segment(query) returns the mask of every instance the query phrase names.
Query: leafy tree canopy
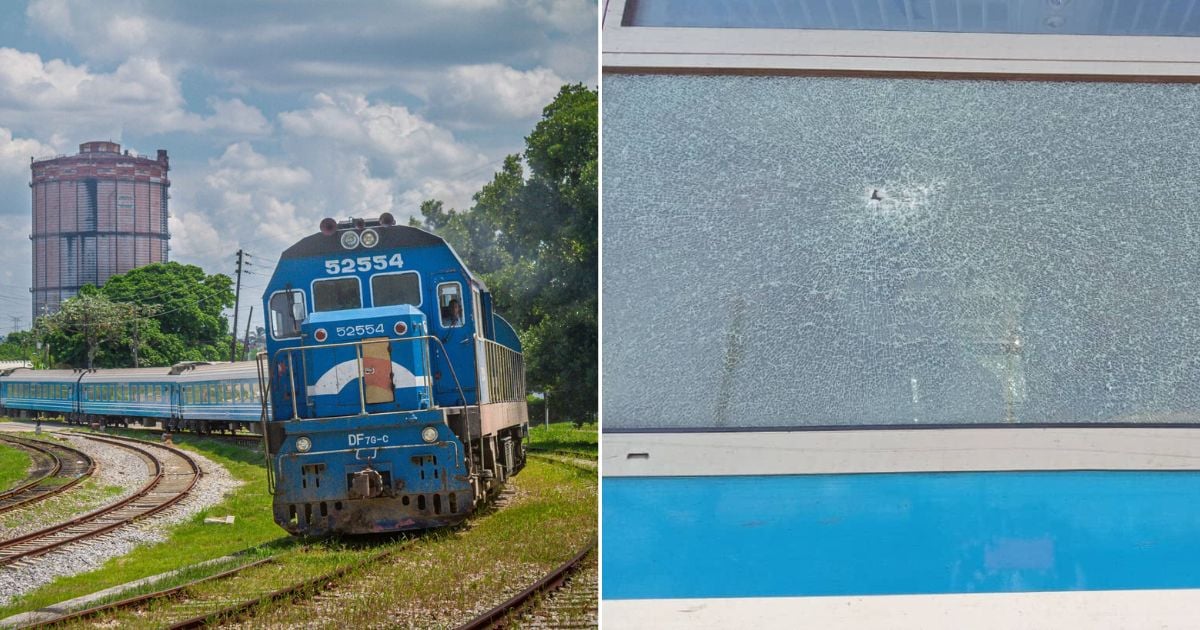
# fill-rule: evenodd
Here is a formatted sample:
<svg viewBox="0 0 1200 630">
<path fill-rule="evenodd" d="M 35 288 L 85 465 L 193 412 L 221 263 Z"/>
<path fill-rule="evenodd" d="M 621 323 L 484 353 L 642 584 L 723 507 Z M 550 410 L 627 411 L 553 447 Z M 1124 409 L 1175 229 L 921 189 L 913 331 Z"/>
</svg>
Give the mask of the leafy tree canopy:
<svg viewBox="0 0 1200 630">
<path fill-rule="evenodd" d="M 594 418 L 597 406 L 597 319 L 598 253 L 597 238 L 598 190 L 597 186 L 598 128 L 597 92 L 580 85 L 564 86 L 526 140 L 524 155 L 509 155 L 491 181 L 474 196 L 474 205 L 464 212 L 445 208 L 441 201 L 430 200 L 421 204 L 422 219 L 412 222 L 445 237 L 492 291 L 497 310 L 519 330 L 525 349 L 529 388 L 550 393 L 551 414 L 583 421 Z"/>
<path fill-rule="evenodd" d="M 182 361 L 216 361 L 226 358 L 229 339 L 226 319 L 220 316 L 222 310 L 233 305 L 234 298 L 229 277 L 220 274 L 208 275 L 198 266 L 168 262 L 153 264 L 111 277 L 103 287 L 84 286 L 77 296 L 64 302 L 59 312 L 39 320 L 37 329 L 51 346 L 52 364 L 74 367 L 96 367 L 167 366 Z"/>
</svg>

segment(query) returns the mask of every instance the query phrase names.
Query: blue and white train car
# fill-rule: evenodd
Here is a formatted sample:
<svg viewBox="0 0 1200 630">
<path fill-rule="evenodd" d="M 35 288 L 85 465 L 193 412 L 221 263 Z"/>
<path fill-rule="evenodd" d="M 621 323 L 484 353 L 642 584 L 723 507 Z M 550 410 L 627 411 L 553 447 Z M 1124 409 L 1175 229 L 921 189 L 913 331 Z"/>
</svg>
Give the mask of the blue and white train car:
<svg viewBox="0 0 1200 630">
<path fill-rule="evenodd" d="M 40 412 L 48 412 L 56 414 L 70 414 L 76 410 L 76 393 L 78 389 L 78 382 L 83 373 L 77 370 L 36 370 L 19 368 L 10 371 L 0 381 L 0 407 L 13 410 L 21 417 L 30 417 Z"/>
<path fill-rule="evenodd" d="M 21 368 L 5 370 L 0 376 L 0 412 L 25 417 L 61 416 L 71 423 L 127 426 L 131 423 L 205 433 L 220 431 L 233 432 L 258 428 L 262 420 L 262 402 L 255 363 L 248 361 L 224 364 L 193 362 L 179 364 L 170 368 L 143 368 L 76 370 L 36 370 Z"/>
<path fill-rule="evenodd" d="M 130 368 L 84 371 L 79 381 L 80 395 L 75 408 L 71 410 L 81 420 L 88 423 L 95 421 L 105 424 L 127 425 L 131 419 L 145 425 L 166 421 L 172 414 L 172 385 L 169 368 Z"/>
<path fill-rule="evenodd" d="M 432 527 L 461 521 L 524 465 L 527 421 L 521 348 L 514 330 L 492 311 L 491 297 L 484 283 L 470 272 L 443 238 L 413 227 L 399 226 L 386 213 L 378 220 L 322 221 L 321 230 L 284 251 L 263 297 L 270 333 L 261 367 L 269 381 L 273 412 L 266 429 L 273 484 L 275 519 L 285 529 L 296 534 L 357 533 Z"/>
<path fill-rule="evenodd" d="M 202 364 L 186 364 L 174 367 L 172 381 L 176 387 L 173 411 L 169 427 L 198 431 L 203 433 L 258 428 L 262 419 L 262 401 L 256 365 L 253 361 L 228 363 Z"/>
</svg>

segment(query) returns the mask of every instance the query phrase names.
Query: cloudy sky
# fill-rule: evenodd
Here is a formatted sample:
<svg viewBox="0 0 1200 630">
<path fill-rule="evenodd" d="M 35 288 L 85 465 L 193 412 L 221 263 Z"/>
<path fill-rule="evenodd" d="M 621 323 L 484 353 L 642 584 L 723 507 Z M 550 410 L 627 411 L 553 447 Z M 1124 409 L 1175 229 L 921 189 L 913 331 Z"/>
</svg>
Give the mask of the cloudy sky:
<svg viewBox="0 0 1200 630">
<path fill-rule="evenodd" d="M 11 317 L 21 317 L 20 329 L 29 328 L 31 268 L 29 158 L 77 153 L 80 142 L 110 139 L 143 156 L 167 148 L 171 161 L 171 260 L 200 265 L 209 273 L 232 273 L 238 247 L 252 254 L 257 275 L 244 277 L 242 323 L 284 247 L 314 230 L 321 217 L 373 216 L 388 210 L 405 222 L 424 199 L 435 198 L 463 208 L 507 154 L 521 151 L 524 137 L 562 84 L 581 82 L 594 87 L 597 81 L 596 0 L 412 0 L 340 2 L 34 0 L 0 3 L 0 214 L 6 229 L 0 230 L 0 331 L 13 330 Z"/>
</svg>

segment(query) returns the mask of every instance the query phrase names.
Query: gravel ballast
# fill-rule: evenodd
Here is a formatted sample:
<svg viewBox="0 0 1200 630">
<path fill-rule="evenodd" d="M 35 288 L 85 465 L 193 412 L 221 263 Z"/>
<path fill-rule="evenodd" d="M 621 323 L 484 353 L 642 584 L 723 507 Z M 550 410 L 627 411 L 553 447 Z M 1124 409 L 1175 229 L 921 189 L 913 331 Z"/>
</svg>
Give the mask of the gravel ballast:
<svg viewBox="0 0 1200 630">
<path fill-rule="evenodd" d="M 32 590 L 60 576 L 71 575 L 96 569 L 111 558 L 123 555 L 140 545 L 158 543 L 167 539 L 166 529 L 219 502 L 240 483 L 221 466 L 198 454 L 187 451 L 202 469 L 202 475 L 187 497 L 177 504 L 149 518 L 120 528 L 103 536 L 73 544 L 59 550 L 0 569 L 0 605 L 6 604 L 19 595 Z M 131 494 L 148 482 L 150 471 L 143 459 L 126 449 L 78 437 L 71 437 L 72 444 L 93 457 L 97 463 L 96 477 L 105 485 L 122 487 L 121 497 L 107 497 L 99 503 L 108 504 Z M 20 529 L 24 533 L 45 527 L 50 524 L 38 516 L 42 509 L 34 508 L 28 511 L 28 523 L 20 527 L 0 530 L 0 538 L 13 538 Z M 94 510 L 99 504 L 80 509 L 79 515 Z"/>
</svg>

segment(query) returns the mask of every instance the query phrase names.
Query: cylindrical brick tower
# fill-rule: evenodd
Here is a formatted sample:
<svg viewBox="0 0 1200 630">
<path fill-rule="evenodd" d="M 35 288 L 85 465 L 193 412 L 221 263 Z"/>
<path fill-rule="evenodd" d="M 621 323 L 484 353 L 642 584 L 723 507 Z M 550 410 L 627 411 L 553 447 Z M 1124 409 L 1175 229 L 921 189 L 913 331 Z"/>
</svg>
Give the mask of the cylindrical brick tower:
<svg viewBox="0 0 1200 630">
<path fill-rule="evenodd" d="M 119 144 L 108 142 L 88 142 L 80 145 L 80 154 L 31 162 L 33 215 L 31 240 L 33 244 L 33 318 L 56 311 L 62 301 L 77 294 L 79 288 L 86 284 L 102 285 L 109 277 L 138 267 L 168 260 L 168 159 L 166 150 L 158 150 L 156 159 L 122 153 Z"/>
</svg>

